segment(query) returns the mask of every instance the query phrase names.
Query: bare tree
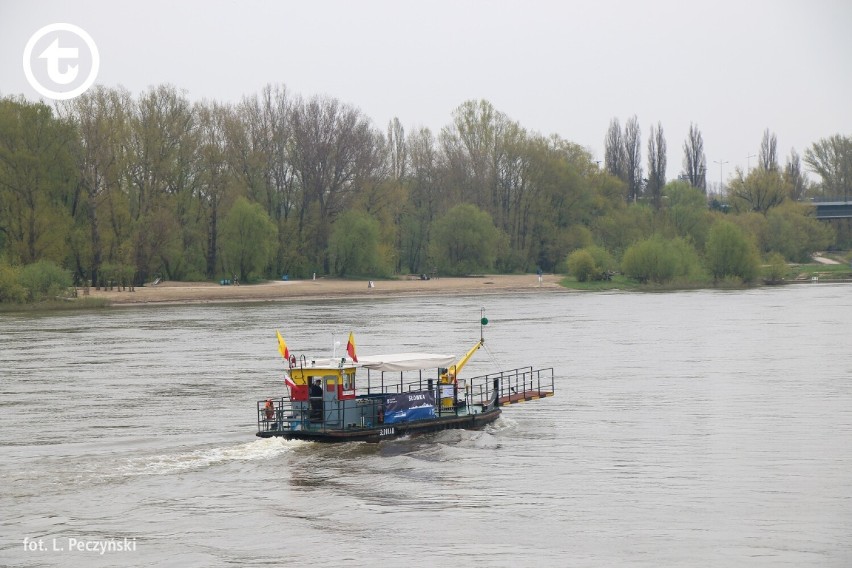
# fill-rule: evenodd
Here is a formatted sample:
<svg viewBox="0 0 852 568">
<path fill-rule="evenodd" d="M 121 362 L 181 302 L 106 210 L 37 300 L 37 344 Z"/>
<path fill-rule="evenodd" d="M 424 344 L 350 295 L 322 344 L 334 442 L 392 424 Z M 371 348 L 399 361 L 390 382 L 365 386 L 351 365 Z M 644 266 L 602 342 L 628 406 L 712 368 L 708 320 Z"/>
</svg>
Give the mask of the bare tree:
<svg viewBox="0 0 852 568">
<path fill-rule="evenodd" d="M 791 153 L 787 160 L 784 171 L 784 180 L 789 185 L 791 193 L 791 198 L 798 201 L 803 199 L 808 186 L 807 180 L 802 168 L 800 158 L 795 149 L 791 149 Z"/>
<path fill-rule="evenodd" d="M 168 251 L 184 243 L 184 231 L 192 229 L 187 217 L 192 214 L 190 204 L 197 172 L 197 136 L 194 111 L 184 93 L 169 85 L 160 85 L 139 96 L 130 125 L 130 162 L 129 175 L 130 213 L 136 229 L 133 257 L 137 272 L 136 282 L 144 282 L 152 269 L 162 267 L 169 278 L 173 277 Z M 170 202 L 177 202 L 177 207 L 168 207 Z"/>
<path fill-rule="evenodd" d="M 703 139 L 701 133 L 698 129 L 697 125 L 690 123 L 689 133 L 683 147 L 684 151 L 683 166 L 685 176 L 692 186 L 706 193 L 706 158 L 703 146 Z"/>
<path fill-rule="evenodd" d="M 121 89 L 108 89 L 102 86 L 97 86 L 82 95 L 64 103 L 59 107 L 61 112 L 75 123 L 81 140 L 80 151 L 77 156 L 77 166 L 80 173 L 78 181 L 86 195 L 86 211 L 89 224 L 89 245 L 88 258 L 82 260 L 80 252 L 75 250 L 78 272 L 87 274 L 92 286 L 99 287 L 100 271 L 103 261 L 118 263 L 126 260 L 117 257 L 118 250 L 129 235 L 129 224 L 120 223 L 121 215 L 116 215 L 113 200 L 117 199 L 124 189 L 123 182 L 126 170 L 127 125 L 132 107 L 129 91 Z M 104 251 L 101 224 L 105 219 L 113 233 L 108 250 Z M 101 208 L 104 204 L 107 210 L 106 214 Z"/>
<path fill-rule="evenodd" d="M 637 201 L 642 190 L 641 140 L 641 135 L 640 128 L 636 114 L 627 121 L 625 126 L 624 139 L 625 173 L 625 177 L 627 184 L 627 197 L 628 201 Z"/>
<path fill-rule="evenodd" d="M 399 182 L 405 179 L 407 172 L 408 160 L 406 139 L 404 129 L 398 118 L 395 117 L 389 122 L 387 130 L 388 164 L 391 179 Z"/>
<path fill-rule="evenodd" d="M 624 151 L 624 146 L 622 132 L 618 118 L 612 118 L 610 123 L 605 140 L 605 153 L 604 158 L 606 171 L 618 178 L 624 180 L 626 179 L 626 157 Z"/>
<path fill-rule="evenodd" d="M 307 101 L 299 100 L 292 106 L 291 122 L 293 136 L 289 154 L 302 194 L 299 223 L 300 232 L 305 238 L 303 244 L 311 248 L 309 257 L 322 260 L 325 272 L 329 272 L 327 245 L 331 225 L 337 216 L 349 203 L 352 196 L 362 184 L 377 181 L 384 163 L 382 135 L 370 127 L 370 121 L 356 109 L 335 99 L 315 97 Z"/>
<path fill-rule="evenodd" d="M 410 196 L 412 207 L 411 215 L 401 235 L 401 257 L 410 272 L 420 272 L 426 261 L 426 252 L 432 223 L 437 217 L 442 194 L 442 170 L 440 162 L 440 153 L 434 136 L 428 128 L 421 128 L 408 136 L 407 145 L 409 149 L 411 172 L 411 183 Z"/>
<path fill-rule="evenodd" d="M 508 121 L 507 117 L 498 111 L 486 100 L 475 101 L 470 99 L 453 111 L 453 123 L 442 130 L 440 138 L 443 150 L 448 162 L 450 174 L 459 193 L 458 200 L 475 204 L 481 208 L 495 207 L 497 201 L 495 177 L 498 140 Z"/>
<path fill-rule="evenodd" d="M 199 169 L 198 182 L 196 187 L 197 197 L 204 220 L 207 235 L 205 256 L 207 278 L 214 278 L 216 274 L 219 249 L 219 223 L 228 186 L 231 178 L 227 159 L 228 145 L 226 130 L 227 123 L 234 118 L 232 109 L 217 103 L 202 102 L 196 104 L 195 112 L 198 118 L 199 144 Z"/>
<path fill-rule="evenodd" d="M 666 149 L 666 144 L 662 127 L 659 121 L 656 130 L 651 126 L 649 135 L 648 146 L 648 181 L 647 190 L 652 199 L 653 204 L 656 209 L 660 209 L 661 205 L 661 193 L 666 181 L 665 177 L 667 164 Z"/>
<path fill-rule="evenodd" d="M 759 167 L 766 171 L 777 171 L 779 167 L 777 157 L 777 137 L 767 129 L 764 132 L 759 153 Z"/>
</svg>

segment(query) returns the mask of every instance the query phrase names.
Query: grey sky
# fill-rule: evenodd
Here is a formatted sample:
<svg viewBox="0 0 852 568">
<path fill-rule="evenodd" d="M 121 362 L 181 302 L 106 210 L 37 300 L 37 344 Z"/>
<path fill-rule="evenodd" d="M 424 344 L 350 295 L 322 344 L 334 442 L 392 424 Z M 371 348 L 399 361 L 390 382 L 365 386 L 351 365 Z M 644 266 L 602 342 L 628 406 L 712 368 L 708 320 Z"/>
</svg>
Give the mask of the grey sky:
<svg viewBox="0 0 852 568">
<path fill-rule="evenodd" d="M 673 0 L 574 2 L 457 0 L 453 1 L 228 1 L 170 0 L 109 2 L 0 0 L 0 95 L 22 94 L 33 100 L 40 96 L 26 83 L 21 58 L 29 37 L 40 27 L 57 22 L 73 23 L 89 32 L 102 57 L 97 83 L 125 87 L 136 95 L 150 86 L 168 82 L 186 91 L 192 100 L 236 101 L 270 83 L 284 83 L 293 95 L 329 95 L 361 109 L 383 131 L 391 117 L 398 116 L 407 130 L 425 125 L 437 133 L 451 121 L 452 110 L 467 99 L 484 99 L 531 131 L 556 134 L 588 148 L 600 160 L 609 119 L 617 116 L 622 124 L 635 113 L 642 127 L 643 163 L 650 124 L 662 123 L 668 146 L 668 177 L 681 172 L 682 146 L 691 120 L 703 133 L 711 183 L 718 183 L 722 160 L 726 180 L 735 166 L 746 168 L 748 154 L 757 154 L 764 128 L 776 133 L 781 164 L 794 146 L 801 155 L 811 143 L 837 133 L 852 136 L 852 3 L 847 0 L 682 2 Z"/>
</svg>

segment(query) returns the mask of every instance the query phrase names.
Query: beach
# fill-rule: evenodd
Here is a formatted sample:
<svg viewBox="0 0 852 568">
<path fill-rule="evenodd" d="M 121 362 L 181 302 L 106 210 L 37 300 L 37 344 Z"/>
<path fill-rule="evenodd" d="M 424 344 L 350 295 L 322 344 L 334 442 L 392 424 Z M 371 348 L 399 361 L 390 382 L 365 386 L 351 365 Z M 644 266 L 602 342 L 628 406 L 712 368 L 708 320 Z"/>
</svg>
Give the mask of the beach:
<svg viewBox="0 0 852 568">
<path fill-rule="evenodd" d="M 255 284 L 233 285 L 199 282 L 162 282 L 156 285 L 149 284 L 131 291 L 127 290 L 78 290 L 78 297 L 102 298 L 115 305 L 210 303 L 230 302 L 352 298 L 365 298 L 382 296 L 465 294 L 479 294 L 523 291 L 527 292 L 565 290 L 559 285 L 560 275 L 545 274 L 540 278 L 534 274 L 518 275 L 490 275 L 458 278 L 444 277 L 426 280 L 413 277 L 390 280 L 374 280 L 371 288 L 369 280 L 345 280 L 329 278 L 303 280 L 271 281 Z"/>
</svg>

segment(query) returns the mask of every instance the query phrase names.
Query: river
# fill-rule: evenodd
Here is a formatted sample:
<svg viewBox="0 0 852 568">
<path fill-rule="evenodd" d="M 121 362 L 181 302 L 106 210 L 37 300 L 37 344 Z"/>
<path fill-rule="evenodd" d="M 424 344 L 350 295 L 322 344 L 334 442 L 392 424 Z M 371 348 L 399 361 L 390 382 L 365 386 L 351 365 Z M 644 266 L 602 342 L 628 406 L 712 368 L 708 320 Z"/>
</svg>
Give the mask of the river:
<svg viewBox="0 0 852 568">
<path fill-rule="evenodd" d="M 218 566 L 437 566 L 851 566 L 852 558 L 852 286 L 817 284 L 737 291 L 693 291 L 655 294 L 557 292 L 292 303 L 134 307 L 75 313 L 0 314 L 0 566 Z M 485 330 L 486 345 L 465 369 L 466 376 L 527 365 L 555 368 L 556 397 L 506 407 L 500 420 L 481 431 L 452 431 L 372 444 L 325 445 L 255 438 L 255 401 L 282 394 L 282 363 L 274 334 L 279 329 L 295 354 L 327 355 L 353 331 L 360 354 L 415 350 L 462 354 L 478 340 L 481 308 L 490 321 Z"/>
</svg>

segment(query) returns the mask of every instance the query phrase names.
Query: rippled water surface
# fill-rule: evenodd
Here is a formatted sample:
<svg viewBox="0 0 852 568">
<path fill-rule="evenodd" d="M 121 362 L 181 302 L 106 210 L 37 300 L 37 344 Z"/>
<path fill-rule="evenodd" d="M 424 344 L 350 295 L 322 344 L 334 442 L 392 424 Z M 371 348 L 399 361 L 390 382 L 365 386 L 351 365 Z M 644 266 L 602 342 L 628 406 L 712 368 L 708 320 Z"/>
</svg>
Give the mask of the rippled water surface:
<svg viewBox="0 0 852 568">
<path fill-rule="evenodd" d="M 0 316 L 0 566 L 237 566 L 283 564 L 322 566 L 449 565 L 506 566 L 852 566 L 852 286 L 819 285 L 730 292 L 705 291 L 659 294 L 555 293 L 297 303 L 125 308 L 85 313 Z M 554 398 L 507 407 L 499 421 L 480 432 L 453 431 L 374 444 L 323 445 L 255 438 L 255 400 L 282 393 L 282 362 L 276 348 L 275 329 L 281 329 L 293 353 L 326 355 L 353 330 L 361 354 L 419 350 L 463 354 L 478 338 L 482 307 L 487 314 L 486 346 L 464 370 L 467 375 L 526 365 L 555 368 L 557 392 Z M 100 552 L 97 544 L 118 541 L 132 543 L 132 550 Z M 90 550 L 68 549 L 72 539 L 89 544 Z"/>
</svg>

